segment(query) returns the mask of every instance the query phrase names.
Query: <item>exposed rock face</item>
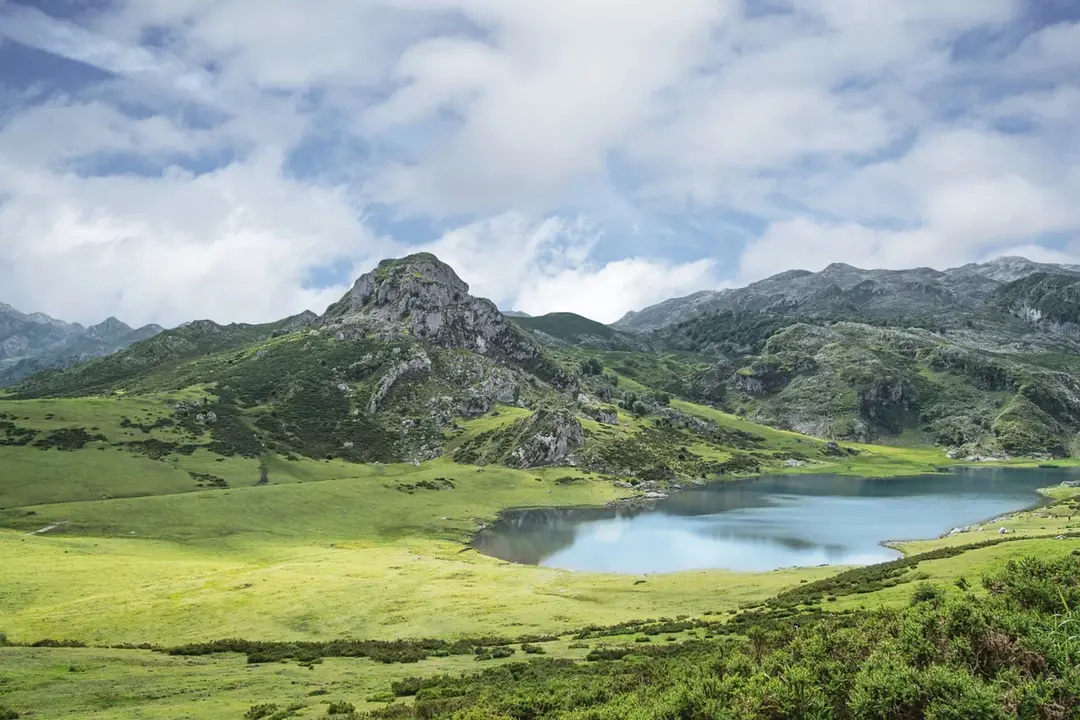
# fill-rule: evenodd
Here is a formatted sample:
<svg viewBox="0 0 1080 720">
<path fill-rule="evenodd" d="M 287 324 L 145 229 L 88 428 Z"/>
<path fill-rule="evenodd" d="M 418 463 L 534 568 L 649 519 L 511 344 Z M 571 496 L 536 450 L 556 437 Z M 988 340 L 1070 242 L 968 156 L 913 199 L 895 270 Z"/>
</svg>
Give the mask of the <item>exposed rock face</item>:
<svg viewBox="0 0 1080 720">
<path fill-rule="evenodd" d="M 314 324 L 318 319 L 318 315 L 308 309 L 303 312 L 278 322 L 276 328 L 272 331 L 272 335 L 277 336 L 284 335 Z"/>
<path fill-rule="evenodd" d="M 1080 336 L 1080 276 L 1071 274 L 1039 272 L 1009 283 L 998 291 L 997 296 L 1003 306 L 1031 327 L 1057 335 Z"/>
<path fill-rule="evenodd" d="M 403 360 L 393 365 L 382 378 L 369 400 L 367 407 L 367 411 L 369 415 L 375 414 L 379 408 L 379 404 L 397 381 L 407 373 L 425 373 L 431 370 L 431 359 L 421 350 L 417 350 L 415 355 L 407 360 Z"/>
<path fill-rule="evenodd" d="M 535 346 L 522 337 L 491 301 L 470 296 L 468 285 L 458 277 L 452 268 L 428 253 L 421 253 L 398 260 L 384 260 L 375 270 L 360 277 L 349 292 L 324 315 L 323 322 L 330 329 L 348 336 L 365 331 L 398 333 L 403 327 L 415 338 L 449 348 L 466 349 L 483 354 L 490 352 L 516 353 L 527 356 L 537 353 Z"/>
<path fill-rule="evenodd" d="M 600 423 L 611 425 L 618 425 L 618 417 L 616 408 L 604 407 L 600 407 L 595 418 Z"/>
<path fill-rule="evenodd" d="M 524 427 L 523 442 L 510 453 L 509 464 L 516 467 L 525 468 L 553 465 L 573 465 L 573 452 L 583 446 L 585 439 L 584 431 L 579 420 L 568 409 L 538 411 L 529 418 Z"/>
</svg>

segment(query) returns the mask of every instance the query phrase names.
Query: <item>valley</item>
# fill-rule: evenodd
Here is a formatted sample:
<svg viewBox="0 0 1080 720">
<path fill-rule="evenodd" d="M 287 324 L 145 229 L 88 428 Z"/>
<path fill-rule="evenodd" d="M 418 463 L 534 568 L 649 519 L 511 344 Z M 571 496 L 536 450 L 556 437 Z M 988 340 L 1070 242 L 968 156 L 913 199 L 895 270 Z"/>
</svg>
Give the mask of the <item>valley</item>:
<svg viewBox="0 0 1080 720">
<path fill-rule="evenodd" d="M 1038 652 L 1045 670 L 1016 681 L 1036 707 L 1077 707 L 1076 648 L 1038 623 L 1075 611 L 1080 573 L 1080 488 L 1061 484 L 1076 477 L 1080 375 L 1065 302 L 1074 268 L 1020 268 L 1015 261 L 912 282 L 875 280 L 845 267 L 826 270 L 824 292 L 808 274 L 776 279 L 735 303 L 732 292 L 693 301 L 694 312 L 650 309 L 610 327 L 567 313 L 536 318 L 504 316 L 432 254 L 382 262 L 321 316 L 308 312 L 261 326 L 196 322 L 154 334 L 110 355 L 28 376 L 0 394 L 0 705 L 39 718 L 308 718 L 352 715 L 379 718 L 706 717 L 715 705 L 762 696 L 758 667 L 776 667 L 796 647 L 816 673 L 835 642 L 885 642 L 898 624 L 934 623 L 941 613 L 974 613 L 995 628 L 996 617 Z M 988 529 L 918 539 L 950 528 L 894 516 L 886 536 L 904 557 L 740 565 L 600 572 L 511 563 L 479 552 L 473 541 L 514 509 L 559 510 L 686 502 L 709 488 L 793 477 L 808 487 L 920 482 L 956 486 L 955 466 L 992 476 L 994 467 L 1043 490 L 1048 503 L 1011 514 Z M 991 296 L 1003 303 L 992 318 L 943 313 L 931 302 L 920 324 L 882 314 L 908 297 L 929 297 L 933 282 L 986 311 Z M 972 675 L 964 661 L 927 649 L 966 700 L 996 696 L 998 678 Z M 723 689 L 687 670 L 703 663 L 723 663 L 745 684 Z M 779 686 L 768 690 L 789 714 L 800 700 Z M 776 717 L 762 706 L 741 705 L 739 717 Z M 888 672 L 901 672 L 914 650 L 904 647 Z M 861 649 L 839 673 L 858 674 Z M 660 690 L 641 697 L 641 677 Z M 635 552 L 615 540 L 610 552 Z"/>
</svg>

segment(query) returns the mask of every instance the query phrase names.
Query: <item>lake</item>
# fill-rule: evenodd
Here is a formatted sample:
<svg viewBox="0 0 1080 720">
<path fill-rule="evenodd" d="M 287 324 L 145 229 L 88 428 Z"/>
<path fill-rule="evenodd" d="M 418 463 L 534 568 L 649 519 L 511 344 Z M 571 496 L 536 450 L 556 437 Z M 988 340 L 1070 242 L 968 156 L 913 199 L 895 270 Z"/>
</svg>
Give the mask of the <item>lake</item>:
<svg viewBox="0 0 1080 720">
<path fill-rule="evenodd" d="M 639 505 L 603 508 L 512 510 L 476 537 L 474 545 L 483 553 L 513 562 L 582 571 L 640 574 L 716 568 L 740 571 L 762 571 L 798 566 L 875 564 L 897 558 L 901 554 L 880 544 L 887 540 L 933 538 L 954 528 L 972 525 L 1043 502 L 1036 489 L 1080 477 L 1075 469 L 965 468 L 941 475 L 886 479 L 865 479 L 823 475 L 779 476 L 714 484 L 675 492 L 668 498 Z M 966 535 L 972 542 L 996 536 L 1000 523 Z"/>
</svg>

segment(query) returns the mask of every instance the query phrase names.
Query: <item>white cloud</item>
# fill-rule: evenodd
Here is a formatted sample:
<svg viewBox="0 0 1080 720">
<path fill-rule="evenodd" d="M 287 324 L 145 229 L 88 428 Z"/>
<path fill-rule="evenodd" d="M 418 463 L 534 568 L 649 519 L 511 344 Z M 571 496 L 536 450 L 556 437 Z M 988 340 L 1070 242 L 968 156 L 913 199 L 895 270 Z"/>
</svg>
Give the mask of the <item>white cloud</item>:
<svg viewBox="0 0 1080 720">
<path fill-rule="evenodd" d="M 748 0 L 551 0 L 533 3 L 498 0 L 158 0 L 114 1 L 66 23 L 14 2 L 0 10 L 0 35 L 114 73 L 109 82 L 27 104 L 11 104 L 0 116 L 0 300 L 86 322 L 113 313 L 131 321 L 262 320 L 325 304 L 344 288 L 309 289 L 312 269 L 345 264 L 355 274 L 383 255 L 429 248 L 454 265 L 478 293 L 531 313 L 568 309 L 606 321 L 650 302 L 728 281 L 716 268 L 735 268 L 742 281 L 792 267 L 818 268 L 834 261 L 890 267 L 960 263 L 1015 249 L 1043 257 L 1074 258 L 1080 231 L 1080 115 L 1080 25 L 1060 24 L 1020 37 L 1029 23 L 1022 0 L 806 0 L 787 12 L 759 13 Z M 381 237 L 363 218 L 379 202 L 397 219 L 445 222 L 423 236 Z M 112 155 L 146 163 L 160 173 L 93 175 Z M 320 145 L 301 180 L 289 173 L 288 157 L 305 143 Z M 698 234 L 675 245 L 662 229 L 672 215 Z M 625 245 L 611 227 L 652 228 Z M 957 51 L 981 35 L 994 39 L 979 54 Z M 199 174 L 182 170 L 213 158 L 222 165 Z M 156 45 L 139 45 L 149 31 Z"/>
<path fill-rule="evenodd" d="M 157 322 L 170 325 L 201 316 L 222 320 L 265 321 L 310 308 L 320 312 L 346 288 L 306 289 L 303 284 L 310 269 L 346 257 L 361 263 L 390 249 L 392 243 L 375 237 L 356 220 L 356 210 L 340 190 L 305 185 L 281 176 L 281 157 L 271 152 L 198 176 L 175 169 L 153 179 L 139 176 L 80 177 L 73 174 L 25 173 L 12 178 L 18 195 L 0 206 L 0 286 L 13 305 L 88 323 L 112 313 L 132 323 Z"/>
<path fill-rule="evenodd" d="M 520 215 L 507 214 L 454 230 L 423 249 L 431 251 L 453 266 L 470 285 L 473 293 L 493 299 L 504 309 L 516 309 L 535 315 L 561 311 L 575 312 L 602 322 L 613 322 L 629 311 L 675 295 L 687 294 L 716 284 L 711 260 L 675 263 L 657 259 L 630 258 L 604 263 L 589 262 L 589 257 L 599 237 L 585 220 L 571 222 L 555 219 L 532 222 Z"/>
<path fill-rule="evenodd" d="M 628 258 L 596 266 L 586 266 L 562 270 L 551 275 L 531 279 L 518 295 L 517 306 L 522 310 L 534 315 L 560 311 L 572 311 L 606 323 L 614 322 L 630 310 L 641 308 L 671 297 L 683 295 L 718 286 L 713 273 L 713 261 L 706 259 L 680 264 L 654 259 Z"/>
</svg>

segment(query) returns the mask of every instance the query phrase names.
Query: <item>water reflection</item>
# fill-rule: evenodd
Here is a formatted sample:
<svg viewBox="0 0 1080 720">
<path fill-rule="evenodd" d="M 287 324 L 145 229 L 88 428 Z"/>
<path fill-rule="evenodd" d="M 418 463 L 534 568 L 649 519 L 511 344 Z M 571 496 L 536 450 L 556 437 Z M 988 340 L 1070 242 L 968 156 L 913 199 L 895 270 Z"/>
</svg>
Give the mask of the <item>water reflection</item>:
<svg viewBox="0 0 1080 720">
<path fill-rule="evenodd" d="M 938 476 L 881 480 L 866 480 L 823 475 L 778 477 L 715 485 L 676 493 L 667 499 L 633 507 L 513 511 L 476 538 L 477 548 L 490 555 L 515 562 L 568 569 L 637 574 L 711 568 L 761 572 L 781 567 L 832 564 L 870 564 L 894 559 L 899 553 L 879 545 L 882 540 L 933 537 L 954 527 L 970 525 L 1039 503 L 1035 489 L 1080 476 L 1071 470 L 965 469 Z M 970 534 L 972 541 L 991 537 L 994 527 Z"/>
</svg>

